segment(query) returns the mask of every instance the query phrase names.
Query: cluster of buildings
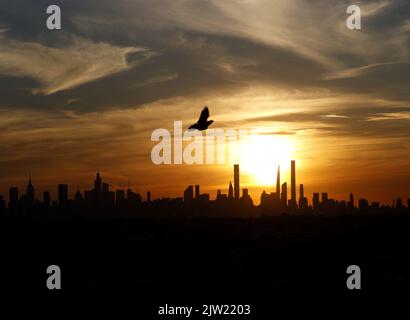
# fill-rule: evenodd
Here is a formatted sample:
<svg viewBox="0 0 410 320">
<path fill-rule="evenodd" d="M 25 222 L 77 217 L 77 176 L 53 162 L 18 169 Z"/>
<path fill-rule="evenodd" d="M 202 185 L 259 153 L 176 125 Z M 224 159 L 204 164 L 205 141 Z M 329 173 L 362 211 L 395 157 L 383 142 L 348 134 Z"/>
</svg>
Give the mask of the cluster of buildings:
<svg viewBox="0 0 410 320">
<path fill-rule="evenodd" d="M 94 183 L 94 188 L 86 191 L 82 194 L 78 187 L 73 199 L 69 199 L 69 188 L 67 184 L 58 184 L 58 200 L 52 201 L 49 190 L 44 192 L 42 201 L 35 198 L 35 192 L 30 175 L 29 181 L 25 192 L 19 198 L 19 190 L 16 186 L 9 189 L 9 199 L 7 209 L 13 213 L 23 213 L 31 209 L 43 209 L 52 208 L 61 210 L 80 209 L 126 209 L 138 209 L 142 204 L 142 197 L 137 193 L 133 192 L 130 188 L 123 190 L 110 191 L 109 184 L 103 182 L 98 171 Z M 5 209 L 7 204 L 4 199 L 0 194 L 0 210 Z M 148 191 L 148 201 L 150 201 L 150 194 Z"/>
<path fill-rule="evenodd" d="M 240 197 L 240 180 L 239 165 L 235 163 L 234 168 L 234 184 L 232 187 L 232 182 L 230 182 L 228 190 L 228 194 L 223 194 L 221 189 L 217 190 L 216 202 L 236 202 L 241 201 L 241 203 L 249 206 L 253 206 L 253 201 L 249 194 L 249 190 L 246 188 L 242 188 L 242 197 Z M 191 205 L 196 203 L 203 204 L 210 202 L 210 194 L 200 194 L 200 185 L 195 185 L 195 190 L 193 185 L 189 185 L 185 190 L 183 196 L 183 202 L 188 205 Z"/>
<path fill-rule="evenodd" d="M 275 192 L 268 193 L 265 191 L 261 194 L 260 205 L 255 207 L 247 189 L 243 188 L 240 196 L 240 169 L 238 164 L 234 165 L 233 185 L 230 181 L 227 194 L 223 194 L 221 189 L 217 190 L 216 200 L 211 200 L 208 193 L 201 194 L 199 185 L 189 185 L 185 190 L 182 197 L 173 199 L 167 198 L 151 200 L 151 192 L 147 191 L 146 200 L 143 202 L 141 195 L 132 191 L 131 188 L 124 190 L 119 189 L 111 191 L 108 184 L 102 181 L 100 174 L 98 171 L 94 182 L 94 188 L 81 193 L 78 188 L 73 199 L 69 199 L 69 190 L 67 184 L 58 184 L 58 200 L 52 202 L 49 191 L 44 192 L 42 201 L 36 199 L 33 184 L 30 176 L 26 191 L 19 198 L 19 191 L 17 187 L 10 188 L 9 192 L 8 207 L 4 198 L 0 194 L 0 212 L 7 210 L 10 213 L 24 213 L 34 208 L 38 211 L 50 208 L 55 210 L 74 211 L 109 211 L 118 210 L 124 212 L 134 213 L 138 211 L 151 212 L 167 211 L 170 207 L 174 211 L 183 208 L 184 213 L 193 212 L 212 215 L 231 212 L 232 216 L 236 212 L 253 213 L 256 207 L 261 214 L 269 214 L 295 212 L 343 213 L 357 209 L 364 210 L 396 209 L 400 210 L 406 208 L 401 198 L 395 199 L 392 206 L 382 206 L 377 202 L 370 203 L 365 199 L 359 199 L 357 207 L 352 193 L 348 201 L 343 200 L 339 201 L 328 197 L 328 193 L 313 193 L 311 204 L 305 195 L 303 183 L 299 185 L 299 196 L 297 200 L 296 169 L 296 162 L 292 159 L 291 165 L 290 198 L 288 198 L 288 182 L 281 183 L 280 167 L 278 167 Z M 407 208 L 410 208 L 410 199 L 407 199 Z"/>
</svg>

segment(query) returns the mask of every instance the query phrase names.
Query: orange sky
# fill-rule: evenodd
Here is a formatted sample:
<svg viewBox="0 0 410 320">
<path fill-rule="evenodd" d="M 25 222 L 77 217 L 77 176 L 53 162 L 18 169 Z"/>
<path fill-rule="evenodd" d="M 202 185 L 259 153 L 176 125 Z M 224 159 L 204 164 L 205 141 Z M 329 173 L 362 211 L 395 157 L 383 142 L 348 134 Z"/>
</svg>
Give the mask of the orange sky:
<svg viewBox="0 0 410 320">
<path fill-rule="evenodd" d="M 20 7 L 8 0 L 3 5 L 9 17 L 0 22 L 0 193 L 7 198 L 9 186 L 17 186 L 23 191 L 30 171 L 38 196 L 46 189 L 55 197 L 58 183 L 68 183 L 72 195 L 78 186 L 83 190 L 91 187 L 97 168 L 112 188 L 125 188 L 129 185 L 143 193 L 150 189 L 154 197 L 180 196 L 188 184 L 200 184 L 203 191 L 215 196 L 217 188 L 226 189 L 232 177 L 232 165 L 153 165 L 150 155 L 152 147 L 151 134 L 157 128 L 172 130 L 174 121 L 182 121 L 185 129 L 196 121 L 203 106 L 208 104 L 213 122 L 211 128 L 256 130 L 257 134 L 248 143 L 241 144 L 241 185 L 249 189 L 257 204 L 261 190 L 273 191 L 277 164 L 281 163 L 283 180 L 289 181 L 289 161 L 294 158 L 297 163 L 297 183 L 303 183 L 309 200 L 313 192 L 328 192 L 330 197 L 346 199 L 349 193 L 390 204 L 395 197 L 410 198 L 410 94 L 408 88 L 410 69 L 408 1 L 362 1 L 363 22 L 361 31 L 351 31 L 345 27 L 346 5 L 339 1 L 267 1 L 145 1 L 107 0 L 84 4 L 76 0 L 63 8 L 63 29 L 55 33 L 44 28 L 44 6 L 35 2 Z"/>
</svg>

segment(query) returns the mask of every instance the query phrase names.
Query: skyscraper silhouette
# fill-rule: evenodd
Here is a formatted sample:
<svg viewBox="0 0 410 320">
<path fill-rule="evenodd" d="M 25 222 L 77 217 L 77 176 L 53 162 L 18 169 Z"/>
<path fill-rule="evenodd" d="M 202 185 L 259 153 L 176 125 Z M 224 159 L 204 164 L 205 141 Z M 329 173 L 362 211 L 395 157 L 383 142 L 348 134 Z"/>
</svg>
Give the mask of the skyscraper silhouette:
<svg viewBox="0 0 410 320">
<path fill-rule="evenodd" d="M 282 191 L 281 198 L 282 204 L 283 206 L 287 206 L 287 182 L 284 182 L 282 185 Z"/>
<path fill-rule="evenodd" d="M 300 193 L 299 202 L 299 206 L 301 209 L 304 205 L 304 185 L 302 184 L 300 184 Z"/>
<path fill-rule="evenodd" d="M 296 206 L 297 201 L 296 198 L 296 173 L 295 164 L 295 160 L 291 160 L 291 198 L 292 206 Z"/>
<path fill-rule="evenodd" d="M 200 193 L 200 187 L 199 185 L 195 185 L 195 199 L 199 199 Z"/>
<path fill-rule="evenodd" d="M 239 169 L 239 164 L 235 164 L 234 167 L 234 196 L 235 200 L 239 200 L 240 194 L 240 186 Z"/>
<path fill-rule="evenodd" d="M 350 193 L 349 200 L 349 205 L 348 203 L 349 208 L 353 209 L 355 205 L 354 202 L 354 197 L 353 193 Z"/>
<path fill-rule="evenodd" d="M 77 190 L 75 194 L 74 199 L 77 201 L 81 201 L 82 199 L 82 195 L 80 191 L 79 187 L 78 185 Z"/>
<path fill-rule="evenodd" d="M 329 207 L 328 206 L 328 193 L 324 193 L 326 192 L 322 193 L 322 206 L 325 208 Z"/>
<path fill-rule="evenodd" d="M 318 209 L 320 206 L 320 202 L 319 193 L 313 193 L 313 197 L 312 201 L 313 205 L 313 209 Z"/>
<path fill-rule="evenodd" d="M 31 173 L 29 177 L 29 182 L 27 187 L 26 190 L 26 200 L 28 204 L 30 204 L 34 203 L 35 196 L 34 189 L 33 184 L 32 186 Z"/>
<path fill-rule="evenodd" d="M 184 203 L 192 203 L 194 195 L 193 191 L 193 187 L 194 186 L 190 185 L 185 189 L 184 194 Z"/>
<path fill-rule="evenodd" d="M 278 165 L 277 175 L 276 184 L 276 195 L 279 200 L 280 198 L 281 191 L 280 189 L 281 185 L 280 184 L 280 165 Z"/>
<path fill-rule="evenodd" d="M 101 173 L 97 172 L 96 178 L 94 182 L 94 189 L 97 194 L 101 193 L 102 189 L 102 183 L 101 179 L 100 174 Z"/>
<path fill-rule="evenodd" d="M 233 191 L 232 182 L 230 181 L 228 192 L 228 197 L 229 199 L 233 199 Z"/>
<path fill-rule="evenodd" d="M 68 202 L 68 185 L 66 184 L 59 184 L 58 187 L 58 203 L 60 207 L 66 207 Z"/>
</svg>

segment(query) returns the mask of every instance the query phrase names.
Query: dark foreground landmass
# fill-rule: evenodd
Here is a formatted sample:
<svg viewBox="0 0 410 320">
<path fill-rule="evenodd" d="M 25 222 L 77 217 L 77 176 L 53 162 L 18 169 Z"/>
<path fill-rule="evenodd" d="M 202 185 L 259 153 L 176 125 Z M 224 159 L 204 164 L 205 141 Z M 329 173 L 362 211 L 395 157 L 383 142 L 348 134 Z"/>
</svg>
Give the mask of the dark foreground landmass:
<svg viewBox="0 0 410 320">
<path fill-rule="evenodd" d="M 405 304 L 410 302 L 410 277 L 409 240 L 410 214 L 386 214 L 372 215 L 356 214 L 336 217 L 316 216 L 292 216 L 286 215 L 254 219 L 246 218 L 229 219 L 203 218 L 188 219 L 84 220 L 79 219 L 59 221 L 3 218 L 0 223 L 0 233 L 3 250 L 1 262 L 1 289 L 6 297 L 24 292 L 21 298 L 57 297 L 63 299 L 84 296 L 104 295 L 106 299 L 124 297 L 147 319 L 153 318 L 161 304 L 252 304 L 254 316 L 269 313 L 278 306 L 289 305 L 335 303 L 346 307 L 357 304 L 368 305 L 392 301 Z M 57 265 L 61 268 L 62 290 L 48 290 L 46 286 L 46 270 L 48 265 Z M 349 265 L 357 265 L 361 268 L 362 290 L 348 290 L 346 286 L 347 275 L 346 270 Z"/>
</svg>

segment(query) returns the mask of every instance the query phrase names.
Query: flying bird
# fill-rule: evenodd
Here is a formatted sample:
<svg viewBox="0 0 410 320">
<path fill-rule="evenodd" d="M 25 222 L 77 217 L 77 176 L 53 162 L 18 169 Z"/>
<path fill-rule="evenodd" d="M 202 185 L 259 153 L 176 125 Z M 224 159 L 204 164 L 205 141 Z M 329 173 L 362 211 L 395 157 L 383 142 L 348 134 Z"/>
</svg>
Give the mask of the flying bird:
<svg viewBox="0 0 410 320">
<path fill-rule="evenodd" d="M 189 127 L 189 130 L 195 130 L 195 129 L 200 131 L 205 130 L 215 121 L 211 120 L 207 120 L 209 117 L 209 110 L 207 106 L 205 106 L 201 113 L 198 121 L 194 124 Z"/>
</svg>

